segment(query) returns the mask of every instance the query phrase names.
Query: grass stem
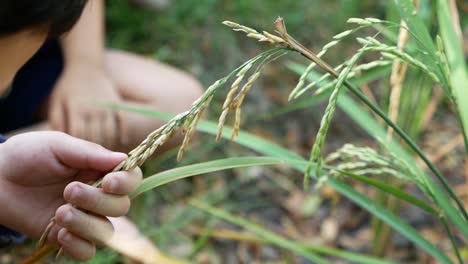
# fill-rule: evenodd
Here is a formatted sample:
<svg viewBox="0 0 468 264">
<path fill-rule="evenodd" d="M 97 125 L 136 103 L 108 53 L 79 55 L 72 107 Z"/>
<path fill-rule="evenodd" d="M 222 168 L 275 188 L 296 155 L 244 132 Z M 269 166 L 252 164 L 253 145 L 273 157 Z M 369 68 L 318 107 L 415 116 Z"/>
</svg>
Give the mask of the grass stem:
<svg viewBox="0 0 468 264">
<path fill-rule="evenodd" d="M 391 120 L 388 117 L 378 106 L 372 103 L 360 90 L 347 80 L 343 83 L 346 88 L 382 119 L 383 119 L 385 123 L 393 129 L 403 140 L 423 161 L 441 183 L 450 196 L 456 203 L 465 220 L 468 221 L 468 214 L 464 207 L 463 203 L 453 191 L 446 180 L 435 166 L 411 138 L 396 124 Z M 308 59 L 316 63 L 321 68 L 335 78 L 339 79 L 339 74 L 330 67 L 326 62 L 319 58 L 312 52 L 306 48 L 288 34 L 286 33 L 282 35 L 290 46 L 290 49 L 300 53 Z"/>
</svg>

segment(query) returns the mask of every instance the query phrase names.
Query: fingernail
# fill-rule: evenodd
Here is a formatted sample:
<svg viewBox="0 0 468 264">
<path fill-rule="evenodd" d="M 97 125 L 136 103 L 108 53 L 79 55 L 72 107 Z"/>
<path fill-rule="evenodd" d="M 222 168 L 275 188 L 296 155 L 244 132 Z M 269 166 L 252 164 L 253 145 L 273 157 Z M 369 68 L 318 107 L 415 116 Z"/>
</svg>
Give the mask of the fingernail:
<svg viewBox="0 0 468 264">
<path fill-rule="evenodd" d="M 71 234 L 67 232 L 64 232 L 66 233 L 62 236 L 62 240 L 65 241 L 71 241 L 72 239 Z"/>
<path fill-rule="evenodd" d="M 70 224 L 72 221 L 73 217 L 73 213 L 70 211 L 68 211 L 65 215 L 62 221 L 63 221 L 64 224 Z"/>
<path fill-rule="evenodd" d="M 118 187 L 118 183 L 116 179 L 112 178 L 109 181 L 109 187 L 110 191 L 116 191 L 117 187 Z"/>
<path fill-rule="evenodd" d="M 71 191 L 70 196 L 69 198 L 71 202 L 76 202 L 78 199 L 80 190 L 79 189 L 81 188 L 77 185 L 73 187 Z"/>
</svg>

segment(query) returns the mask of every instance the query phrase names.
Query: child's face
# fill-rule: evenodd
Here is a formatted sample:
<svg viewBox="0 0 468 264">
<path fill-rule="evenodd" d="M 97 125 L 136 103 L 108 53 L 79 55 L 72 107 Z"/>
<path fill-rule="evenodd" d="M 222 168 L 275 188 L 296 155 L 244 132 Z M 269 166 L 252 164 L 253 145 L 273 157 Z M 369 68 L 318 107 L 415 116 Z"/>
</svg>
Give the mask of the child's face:
<svg viewBox="0 0 468 264">
<path fill-rule="evenodd" d="M 9 35 L 0 37 L 0 95 L 3 94 L 10 84 L 18 70 L 31 58 L 44 42 L 47 36 L 47 33 L 40 30 L 28 30 Z"/>
</svg>

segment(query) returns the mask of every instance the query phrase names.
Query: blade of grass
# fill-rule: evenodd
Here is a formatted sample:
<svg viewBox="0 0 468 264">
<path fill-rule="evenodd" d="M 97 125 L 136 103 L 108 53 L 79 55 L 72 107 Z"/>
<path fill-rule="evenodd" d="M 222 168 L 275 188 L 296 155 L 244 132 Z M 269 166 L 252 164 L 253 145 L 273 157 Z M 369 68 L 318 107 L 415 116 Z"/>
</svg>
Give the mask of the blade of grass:
<svg viewBox="0 0 468 264">
<path fill-rule="evenodd" d="M 385 208 L 375 203 L 369 198 L 354 190 L 353 188 L 337 179 L 331 178 L 325 183 L 346 197 L 382 220 L 415 244 L 442 263 L 451 263 L 450 259 L 439 249 L 432 244 L 423 237 L 412 227 L 393 214 Z M 248 133 L 241 132 L 234 142 L 256 151 L 264 155 L 283 158 L 285 160 L 303 160 L 303 158 L 297 154 L 275 144 Z M 114 107 L 122 110 L 134 112 L 166 120 L 170 119 L 173 115 L 153 110 L 131 107 L 133 106 L 114 105 Z M 209 134 L 216 135 L 218 131 L 217 124 L 212 122 L 205 121 L 201 121 L 199 125 L 198 130 Z M 233 129 L 226 126 L 222 135 L 225 138 L 229 138 Z M 298 164 L 293 167 L 303 173 L 306 167 Z"/>
<path fill-rule="evenodd" d="M 450 80 L 457 105 L 462 127 L 465 143 L 465 150 L 468 155 L 468 138 L 466 129 L 468 129 L 468 104 L 466 103 L 468 99 L 468 90 L 466 85 L 468 84 L 468 76 L 467 67 L 465 61 L 465 55 L 458 39 L 452 22 L 448 4 L 448 1 L 442 0 L 437 0 L 437 12 L 440 29 L 439 28 L 444 44 L 449 66 L 451 71 Z"/>
<path fill-rule="evenodd" d="M 408 135 L 403 129 L 395 123 L 382 111 L 378 105 L 373 103 L 372 100 L 362 93 L 360 89 L 353 85 L 351 82 L 344 78 L 328 64 L 288 34 L 283 20 L 280 16 L 275 23 L 278 32 L 287 44 L 288 48 L 295 51 L 318 65 L 323 70 L 340 82 L 355 96 L 390 127 L 414 153 L 416 153 L 435 176 L 442 186 L 443 190 L 439 190 L 439 186 L 427 176 L 422 178 L 424 184 L 420 184 L 420 188 L 424 188 L 429 195 L 438 203 L 445 213 L 450 215 L 450 218 L 457 218 L 459 213 L 462 215 L 460 230 L 468 236 L 468 225 L 465 224 L 468 220 L 468 214 L 463 203 L 450 186 L 445 178 L 414 141 Z M 457 209 L 451 207 L 450 198 L 456 203 Z M 356 59 L 361 53 L 356 53 L 350 60 Z M 313 149 L 311 159 L 317 158 Z M 436 56 L 436 60 L 432 63 L 441 65 Z M 411 164 L 415 170 L 417 168 L 416 164 Z M 449 197 L 446 197 L 444 191 L 448 193 Z M 416 35 L 412 35 L 420 42 Z M 311 171 L 308 168 L 306 175 Z M 408 8 L 403 8 L 406 13 Z M 330 109 L 334 109 L 333 105 Z M 339 97 L 336 94 L 336 99 Z"/>
<path fill-rule="evenodd" d="M 468 220 L 468 213 L 466 210 L 464 205 L 451 187 L 445 178 L 419 147 L 408 135 L 401 127 L 396 124 L 381 110 L 379 106 L 375 104 L 355 86 L 349 80 L 344 80 L 343 84 L 345 87 L 374 113 L 380 117 L 406 144 L 413 152 L 417 154 L 442 185 L 443 190 L 439 190 L 439 186 L 428 177 L 423 178 L 426 182 L 424 187 L 434 191 L 433 196 L 437 203 L 440 203 L 443 209 L 448 209 L 447 214 L 451 214 L 451 217 L 456 217 L 460 212 L 463 218 L 461 223 L 463 223 L 460 228 L 468 237 L 468 225 L 465 224 Z M 292 37 L 288 36 L 290 40 L 289 45 L 294 45 L 293 49 L 317 64 L 325 71 L 338 80 L 340 80 L 340 76 L 329 65 L 299 43 L 296 44 L 297 41 L 292 42 Z M 458 210 L 450 207 L 450 200 L 445 196 L 444 191 L 446 191 L 451 199 L 456 203 Z M 416 168 L 415 164 L 411 164 Z"/>
<path fill-rule="evenodd" d="M 406 201 L 422 209 L 428 213 L 433 215 L 438 216 L 438 212 L 431 206 L 425 202 L 399 189 L 370 178 L 341 170 L 337 170 L 337 172 L 352 178 L 361 182 L 366 183 L 375 187 L 387 193 L 395 196 L 402 200 Z M 326 166 L 328 167 L 334 171 L 333 167 Z"/>
<path fill-rule="evenodd" d="M 335 190 L 381 219 L 411 241 L 423 249 L 442 263 L 451 263 L 450 259 L 439 249 L 432 244 L 423 237 L 413 228 L 385 208 L 375 203 L 369 198 L 356 191 L 348 185 L 337 179 L 331 178 L 325 183 Z M 234 142 L 238 143 L 265 155 L 270 155 L 274 157 L 283 157 L 287 159 L 297 159 L 298 155 L 277 145 L 250 134 L 243 132 L 241 132 Z M 212 134 L 216 134 L 217 128 L 216 123 L 207 122 L 205 121 L 200 124 L 200 131 Z M 300 166 L 293 166 L 304 174 L 305 166 Z M 227 138 L 232 129 L 226 127 L 226 134 L 223 134 L 223 137 Z"/>
<path fill-rule="evenodd" d="M 299 109 L 305 108 L 307 106 L 313 106 L 317 104 L 321 103 L 327 100 L 331 93 L 331 91 L 330 90 L 313 96 L 307 97 L 304 98 L 294 103 L 290 104 L 287 105 L 277 110 L 270 113 L 268 113 L 257 118 L 257 120 L 270 120 L 276 117 L 277 116 L 289 113 Z"/>
<path fill-rule="evenodd" d="M 303 245 L 305 248 L 312 251 L 320 254 L 324 254 L 332 256 L 339 257 L 345 260 L 351 261 L 352 263 L 369 264 L 395 264 L 395 262 L 389 261 L 384 260 L 373 257 L 362 255 L 333 248 L 325 247 L 317 247 L 313 246 Z"/>
<path fill-rule="evenodd" d="M 312 106 L 326 100 L 329 96 L 332 90 L 326 90 L 326 91 L 316 95 L 306 97 L 293 103 L 291 103 L 275 111 L 270 114 L 265 115 L 262 119 L 270 119 L 274 117 L 279 115 L 286 114 L 293 111 Z M 385 67 L 381 67 L 364 73 L 360 76 L 353 79 L 353 83 L 358 86 L 364 85 L 381 78 L 390 74 L 391 70 L 391 66 L 387 66 Z M 304 66 L 296 63 L 288 63 L 287 66 L 288 68 L 297 73 L 302 72 L 305 70 Z M 308 81 L 316 81 L 321 77 L 317 74 L 313 74 L 313 71 L 308 77 Z"/>
<path fill-rule="evenodd" d="M 297 246 L 318 254 L 341 258 L 351 261 L 354 263 L 371 264 L 396 264 L 393 262 L 384 260 L 370 256 L 347 251 L 325 246 L 312 245 L 308 243 L 294 242 Z M 241 231 L 237 231 L 229 229 L 224 229 L 206 228 L 203 229 L 199 228 L 192 228 L 191 230 L 194 234 L 201 235 L 207 234 L 212 238 L 236 241 L 260 244 L 267 244 L 272 245 L 271 242 L 252 233 L 253 232 Z M 230 214 L 229 211 L 223 210 L 218 208 L 218 210 L 225 211 L 225 213 Z M 225 220 L 234 224 L 230 219 L 225 219 Z M 265 232 L 272 232 L 272 231 L 265 229 Z M 211 206 L 211 204 L 206 204 Z"/>
<path fill-rule="evenodd" d="M 206 228 L 203 233 L 199 234 L 198 237 L 195 242 L 191 253 L 189 258 L 192 260 L 206 245 L 208 243 L 211 236 L 212 229 L 208 228 Z M 217 221 L 215 220 L 217 219 L 208 219 L 207 223 L 205 225 L 209 227 L 213 226 Z"/>
<path fill-rule="evenodd" d="M 307 163 L 307 161 L 295 159 L 285 159 L 273 157 L 244 157 L 240 158 L 232 158 L 222 159 L 180 167 L 158 173 L 144 179 L 143 183 L 130 195 L 132 199 L 143 193 L 155 188 L 180 179 L 196 175 L 201 174 L 230 169 L 253 166 L 260 166 L 284 164 L 304 167 Z M 359 181 L 373 186 L 406 201 L 420 208 L 429 213 L 436 215 L 438 214 L 436 210 L 423 201 L 396 188 L 394 188 L 381 182 L 369 178 L 344 171 L 332 166 L 325 166 L 324 169 L 336 171 Z"/>
<path fill-rule="evenodd" d="M 258 225 L 252 223 L 246 220 L 210 206 L 196 200 L 192 200 L 190 204 L 197 208 L 205 211 L 215 216 L 241 226 L 267 240 L 273 244 L 281 248 L 287 249 L 297 254 L 302 256 L 310 261 L 314 263 L 325 264 L 332 264 L 328 261 L 314 253 L 300 246 L 295 243 L 284 238 L 278 235 L 268 231 Z"/>
<path fill-rule="evenodd" d="M 199 216 L 192 207 L 186 207 L 179 211 L 172 218 L 166 222 L 161 224 L 158 230 L 154 233 L 154 238 L 160 241 L 162 236 L 166 236 L 173 232 L 177 232 L 177 230 L 180 230 L 191 222 L 195 221 Z M 243 181 L 238 180 L 234 179 L 233 181 L 229 181 L 227 185 L 220 188 L 209 189 L 204 193 L 196 195 L 194 198 L 210 204 L 216 204 L 225 200 L 232 191 L 236 190 L 245 184 L 248 184 Z"/>
<path fill-rule="evenodd" d="M 410 31 L 417 40 L 418 45 L 424 49 L 430 59 L 424 60 L 427 65 L 437 70 L 436 72 L 440 79 L 443 83 L 446 91 L 452 91 L 455 98 L 455 103 L 458 109 L 458 115 L 465 144 L 465 152 L 468 153 L 468 137 L 466 129 L 468 129 L 468 104 L 462 102 L 468 98 L 468 91 L 465 86 L 468 81 L 468 75 L 463 52 L 455 32 L 450 18 L 450 14 L 447 1 L 437 0 L 437 11 L 441 33 L 445 44 L 445 48 L 451 70 L 451 76 L 445 76 L 443 68 L 442 70 L 443 65 L 437 55 L 437 51 L 430 35 L 421 18 L 415 14 L 414 8 L 410 0 L 395 0 L 396 5 L 401 17 L 405 20 Z M 445 211 L 450 221 L 456 216 L 456 212 L 449 207 L 451 201 L 441 201 L 444 205 L 443 209 L 449 209 L 449 211 Z M 463 204 L 455 194 L 454 199 L 464 217 L 465 222 L 464 226 L 468 226 L 466 223 L 468 216 Z M 437 193 L 435 198 L 440 199 L 444 194 L 436 189 Z M 457 226 L 463 233 L 466 238 L 468 234 L 458 223 Z M 434 172 L 444 185 L 447 185 L 444 179 L 442 178 L 434 171 Z M 448 191 L 453 196 L 449 187 Z"/>
<path fill-rule="evenodd" d="M 440 60 L 437 56 L 437 50 L 435 46 L 434 42 L 429 33 L 423 21 L 415 11 L 414 6 L 411 0 L 394 0 L 396 8 L 400 15 L 401 19 L 405 20 L 410 33 L 416 41 L 416 43 L 420 50 L 422 50 L 421 57 L 422 60 L 426 66 L 433 70 L 444 85 L 444 87 L 448 92 L 448 82 L 446 77 L 443 73 L 443 71 L 440 64 Z"/>
<path fill-rule="evenodd" d="M 385 131 L 375 119 L 370 115 L 360 106 L 349 97 L 342 96 L 338 102 L 341 108 L 346 110 L 352 119 L 361 124 L 366 131 L 377 139 L 385 138 Z M 466 236 L 468 236 L 468 225 L 457 209 L 453 205 L 449 199 L 436 183 L 427 175 L 426 180 L 434 194 L 434 198 L 442 210 L 446 213 L 449 220 L 456 225 L 459 230 Z M 410 164 L 415 164 L 414 159 L 398 144 L 394 141 L 390 141 L 387 146 L 392 151 L 405 159 Z M 460 206 L 463 206 L 460 201 Z"/>
<path fill-rule="evenodd" d="M 348 96 L 346 94 L 342 94 L 338 101 L 338 105 L 354 120 L 371 135 L 378 139 L 381 138 L 385 138 L 385 129 L 363 109 Z M 466 224 L 464 222 L 459 216 L 456 210 L 445 195 L 433 181 L 429 181 L 430 186 L 436 193 L 435 198 L 450 220 L 452 222 L 464 233 L 465 237 L 467 236 Z M 401 154 L 410 164 L 414 164 L 413 158 L 402 148 L 393 140 L 388 143 L 388 147 L 397 153 Z M 457 256 L 458 258 L 459 253 L 451 231 L 447 224 L 443 215 L 441 220 L 442 220 L 445 226 Z M 298 74 L 302 73 L 299 69 Z"/>
<path fill-rule="evenodd" d="M 371 136 L 378 140 L 385 139 L 386 137 L 386 129 L 374 119 L 367 110 L 366 110 L 343 91 L 338 100 L 338 106 L 352 119 Z M 447 215 L 448 220 L 455 224 L 459 230 L 463 233 L 465 237 L 468 237 L 468 226 L 464 218 L 462 218 L 458 211 L 454 206 L 441 188 L 427 175 L 426 179 L 431 188 L 435 193 L 435 197 L 434 197 L 439 205 Z M 399 144 L 393 140 L 386 140 L 386 147 L 397 155 L 401 157 L 409 164 L 415 165 L 416 163 L 413 157 Z M 459 202 L 458 201 L 459 206 L 463 206 L 460 200 Z M 299 71 L 295 73 L 301 74 L 301 72 Z M 450 189 L 450 185 L 446 187 Z M 296 71 L 299 69 L 293 69 Z M 366 97 L 365 100 L 369 100 Z"/>
<path fill-rule="evenodd" d="M 188 177 L 195 175 L 224 170 L 243 167 L 272 165 L 285 164 L 294 164 L 303 163 L 303 161 L 297 160 L 288 160 L 283 158 L 273 157 L 243 157 L 241 158 L 233 158 L 223 159 L 191 165 L 176 168 L 162 172 L 144 179 L 142 183 L 135 191 L 130 194 L 130 198 L 133 199 L 145 192 L 165 184 Z"/>
<path fill-rule="evenodd" d="M 450 17 L 450 13 L 448 5 L 448 1 L 442 0 L 437 0 L 437 10 L 438 20 L 449 63 L 451 70 L 451 76 L 447 76 L 443 73 L 442 64 L 437 56 L 437 51 L 435 47 L 434 42 L 431 37 L 421 18 L 414 15 L 414 9 L 410 0 L 394 0 L 401 17 L 406 21 L 411 32 L 418 40 L 418 44 L 425 52 L 425 62 L 427 66 L 433 68 L 440 79 L 443 83 L 446 91 L 452 91 L 455 98 L 455 102 L 458 109 L 458 114 L 462 128 L 465 144 L 465 150 L 468 154 L 468 132 L 465 130 L 468 129 L 468 104 L 464 103 L 468 96 L 468 89 L 464 86 L 468 81 L 468 75 L 464 59 L 465 57 L 459 41 L 454 30 Z"/>
</svg>

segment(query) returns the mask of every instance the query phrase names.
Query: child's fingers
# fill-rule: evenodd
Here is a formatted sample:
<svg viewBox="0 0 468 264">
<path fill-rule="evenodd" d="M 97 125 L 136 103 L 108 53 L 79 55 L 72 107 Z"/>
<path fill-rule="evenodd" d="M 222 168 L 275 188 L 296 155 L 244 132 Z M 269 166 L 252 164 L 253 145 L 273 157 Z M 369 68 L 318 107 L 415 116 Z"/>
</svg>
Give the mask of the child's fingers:
<svg viewBox="0 0 468 264">
<path fill-rule="evenodd" d="M 94 257 L 96 251 L 96 247 L 91 242 L 84 240 L 73 234 L 69 232 L 63 227 L 58 234 L 58 240 L 60 244 L 66 255 L 67 255 L 79 261 L 86 261 Z"/>
<path fill-rule="evenodd" d="M 66 187 L 64 193 L 64 199 L 68 202 L 82 209 L 93 212 L 93 213 L 104 216 L 118 217 L 124 215 L 128 212 L 130 205 L 130 201 L 128 196 L 116 195 L 107 193 L 102 190 L 80 182 L 73 182 Z"/>
<path fill-rule="evenodd" d="M 56 215 L 56 219 L 58 224 L 77 236 L 85 240 L 100 244 L 105 242 L 112 238 L 114 231 L 113 226 L 107 218 L 94 215 L 86 213 L 70 205 L 64 205 L 57 210 Z"/>
<path fill-rule="evenodd" d="M 137 168 L 133 170 L 128 172 L 122 171 L 110 173 L 104 177 L 102 185 L 103 190 L 107 193 L 119 195 L 128 195 L 140 185 L 142 180 L 142 174 L 141 169 L 137 167 Z"/>
</svg>

